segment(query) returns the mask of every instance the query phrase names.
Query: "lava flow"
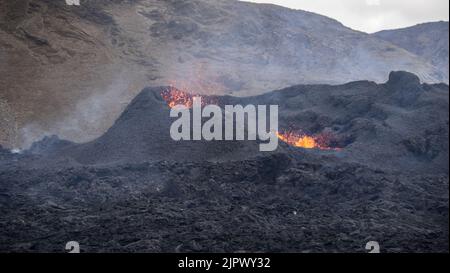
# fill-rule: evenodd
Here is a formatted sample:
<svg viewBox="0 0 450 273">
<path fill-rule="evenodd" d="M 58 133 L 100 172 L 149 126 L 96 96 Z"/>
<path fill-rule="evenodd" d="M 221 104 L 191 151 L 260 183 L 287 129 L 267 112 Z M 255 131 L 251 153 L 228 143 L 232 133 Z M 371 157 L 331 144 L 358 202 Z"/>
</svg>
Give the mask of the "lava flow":
<svg viewBox="0 0 450 273">
<path fill-rule="evenodd" d="M 328 146 L 329 137 L 325 135 L 313 136 L 309 136 L 305 134 L 293 132 L 294 131 L 287 131 L 283 132 L 276 132 L 279 139 L 291 146 L 307 149 L 335 150 L 341 150 L 340 148 L 336 148 Z"/>
<path fill-rule="evenodd" d="M 217 104 L 217 103 L 214 99 L 210 97 L 193 94 L 176 89 L 177 88 L 170 87 L 170 88 L 166 90 L 161 93 L 162 98 L 164 99 L 170 108 L 173 108 L 178 105 L 182 105 L 188 108 L 192 108 L 193 104 L 193 98 L 196 97 L 201 97 L 202 99 L 202 106 L 208 105 L 211 104 Z"/>
</svg>

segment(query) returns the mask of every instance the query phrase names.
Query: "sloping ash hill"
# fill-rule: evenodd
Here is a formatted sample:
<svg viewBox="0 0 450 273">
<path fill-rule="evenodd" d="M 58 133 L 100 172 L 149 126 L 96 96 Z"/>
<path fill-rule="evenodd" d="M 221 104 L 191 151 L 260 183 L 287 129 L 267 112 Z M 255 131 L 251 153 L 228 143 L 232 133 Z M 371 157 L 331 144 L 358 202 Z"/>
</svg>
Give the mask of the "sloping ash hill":
<svg viewBox="0 0 450 273">
<path fill-rule="evenodd" d="M 428 62 L 432 64 L 448 75 L 449 71 L 449 22 L 439 21 L 441 22 L 435 22 L 419 24 L 414 26 L 400 29 L 388 30 L 378 32 L 374 34 L 374 36 L 390 42 L 413 53 Z"/>
</svg>

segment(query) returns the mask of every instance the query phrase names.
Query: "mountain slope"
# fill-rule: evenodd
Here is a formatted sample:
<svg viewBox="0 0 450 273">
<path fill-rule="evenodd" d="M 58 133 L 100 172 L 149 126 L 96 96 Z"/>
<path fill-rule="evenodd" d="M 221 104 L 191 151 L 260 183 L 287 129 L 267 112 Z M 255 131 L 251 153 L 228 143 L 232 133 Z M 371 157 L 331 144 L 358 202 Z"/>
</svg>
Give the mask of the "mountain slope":
<svg viewBox="0 0 450 273">
<path fill-rule="evenodd" d="M 25 146 L 43 135 L 56 134 L 68 139 L 82 142 L 93 139 L 106 131 L 139 90 L 147 86 L 164 86 L 170 84 L 195 93 L 251 95 L 302 83 L 341 83 L 362 79 L 384 82 L 390 70 L 406 70 L 416 73 L 425 82 L 448 81 L 448 75 L 409 52 L 370 35 L 352 30 L 329 18 L 308 12 L 292 10 L 272 5 L 261 5 L 230 0 L 163 1 L 159 0 L 97 1 L 81 1 L 81 6 L 66 6 L 64 1 L 38 0 L 10 1 L 0 0 L 0 72 L 3 76 L 0 80 L 0 98 L 14 116 L 8 120 L 15 133 L 0 137 L 4 146 L 15 147 Z"/>
<path fill-rule="evenodd" d="M 393 30 L 386 30 L 373 34 L 374 36 L 390 42 L 413 53 L 422 58 L 426 61 L 434 65 L 448 75 L 449 71 L 449 22 L 444 22 L 440 22 L 426 23 L 406 28 Z"/>
</svg>

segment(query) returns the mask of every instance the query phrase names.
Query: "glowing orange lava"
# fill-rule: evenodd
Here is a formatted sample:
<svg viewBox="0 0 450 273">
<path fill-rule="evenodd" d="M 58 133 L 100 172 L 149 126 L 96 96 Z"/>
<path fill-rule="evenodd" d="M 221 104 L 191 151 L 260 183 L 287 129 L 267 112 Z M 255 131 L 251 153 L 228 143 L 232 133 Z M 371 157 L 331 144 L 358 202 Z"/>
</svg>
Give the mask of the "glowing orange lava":
<svg viewBox="0 0 450 273">
<path fill-rule="evenodd" d="M 170 88 L 166 90 L 161 94 L 161 95 L 171 109 L 177 105 L 183 105 L 187 107 L 187 108 L 191 108 L 193 104 L 193 96 L 190 94 L 186 92 L 181 91 L 174 88 Z"/>
<path fill-rule="evenodd" d="M 331 137 L 327 134 L 323 134 L 312 136 L 302 133 L 295 131 L 290 130 L 290 131 L 277 132 L 277 137 L 282 141 L 286 143 L 291 146 L 307 149 L 333 150 L 340 151 L 341 148 L 332 147 L 329 145 Z M 182 105 L 188 108 L 193 108 L 193 97 L 202 97 L 202 106 L 213 104 L 218 105 L 218 100 L 214 97 L 197 95 L 182 91 L 172 87 L 171 87 L 161 93 L 162 98 L 166 101 L 167 105 L 171 108 L 173 108 L 178 105 Z"/>
<path fill-rule="evenodd" d="M 201 97 L 202 99 L 202 106 L 213 104 L 217 104 L 217 101 L 213 98 L 211 97 L 192 94 L 171 87 L 161 93 L 161 95 L 166 102 L 170 108 L 172 108 L 178 105 L 182 105 L 188 108 L 192 108 L 193 104 L 193 98 L 196 97 Z"/>
<path fill-rule="evenodd" d="M 335 148 L 329 147 L 326 143 L 328 142 L 326 135 L 316 136 L 309 136 L 305 134 L 298 133 L 291 131 L 286 131 L 282 133 L 277 131 L 277 135 L 279 139 L 291 146 L 307 149 L 311 149 L 332 150 L 340 150 L 339 148 Z"/>
</svg>

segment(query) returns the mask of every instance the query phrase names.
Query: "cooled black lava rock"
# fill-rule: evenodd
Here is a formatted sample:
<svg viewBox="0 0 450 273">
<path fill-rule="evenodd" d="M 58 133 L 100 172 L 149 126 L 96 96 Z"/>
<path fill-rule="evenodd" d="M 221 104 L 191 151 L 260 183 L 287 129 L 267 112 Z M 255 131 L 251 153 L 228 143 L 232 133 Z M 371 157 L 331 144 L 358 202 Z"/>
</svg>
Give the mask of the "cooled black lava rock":
<svg viewBox="0 0 450 273">
<path fill-rule="evenodd" d="M 70 144 L 53 137 L 35 145 L 34 151 L 0 160 L 0 252 L 61 252 L 66 241 L 79 241 L 83 252 L 231 252 L 237 251 L 260 252 L 362 252 L 367 241 L 379 241 L 384 252 L 448 252 L 449 232 L 448 126 L 449 112 L 448 85 L 420 84 L 414 75 L 396 71 L 385 84 L 362 81 L 339 86 L 319 85 L 296 86 L 253 98 L 213 97 L 218 104 L 279 104 L 280 128 L 296 127 L 312 135 L 325 133 L 334 135 L 342 150 L 305 150 L 282 144 L 275 153 L 260 153 L 256 142 L 173 142 L 169 135 L 169 108 L 161 96 L 162 88 L 146 88 L 137 96 L 107 133 L 90 143 Z"/>
<path fill-rule="evenodd" d="M 411 73 L 400 71 L 395 72 L 391 72 L 389 76 L 389 80 L 386 85 L 392 92 L 391 96 L 393 101 L 399 105 L 405 108 L 409 106 L 413 106 L 415 102 L 419 99 L 421 93 L 425 91 L 420 82 L 420 79 L 415 75 Z"/>
<path fill-rule="evenodd" d="M 409 87 L 407 86 L 414 87 L 420 87 L 421 84 L 418 76 L 412 73 L 407 72 L 403 71 L 394 71 L 389 74 L 389 79 L 387 83 L 389 85 L 395 88 L 395 87 L 399 88 L 404 87 Z"/>
<path fill-rule="evenodd" d="M 326 135 L 331 146 L 343 148 L 340 152 L 312 150 L 305 151 L 288 147 L 280 141 L 278 152 L 297 153 L 306 153 L 312 156 L 327 156 L 333 160 L 361 163 L 371 167 L 402 172 L 448 172 L 448 124 L 449 120 L 448 85 L 441 84 L 435 85 L 421 84 L 416 75 L 400 71 L 391 73 L 387 83 L 381 84 L 365 81 L 355 82 L 337 86 L 323 85 L 300 85 L 254 97 L 243 98 L 227 96 L 208 98 L 220 105 L 279 105 L 279 130 L 296 128 L 309 135 Z M 248 141 L 241 142 L 217 141 L 173 141 L 170 136 L 170 126 L 174 120 L 169 117 L 170 108 L 160 95 L 167 87 L 145 88 L 131 103 L 112 127 L 101 137 L 89 143 L 69 146 L 65 149 L 58 150 L 60 156 L 73 158 L 83 164 L 154 161 L 163 160 L 191 161 L 218 160 L 238 160 L 264 155 L 256 142 Z"/>
<path fill-rule="evenodd" d="M 4 148 L 0 145 L 0 159 L 3 159 L 10 155 L 10 151 Z"/>
<path fill-rule="evenodd" d="M 448 252 L 448 175 L 394 174 L 371 170 L 360 165 L 342 163 L 338 165 L 301 158 L 294 160 L 284 154 L 278 154 L 241 161 L 215 163 L 211 162 L 180 163 L 163 161 L 150 163 L 23 170 L 12 168 L 0 172 L 0 252 L 62 252 L 67 241 L 77 240 L 83 252 L 320 252 L 365 252 L 365 243 L 374 240 L 380 242 L 383 252 Z"/>
<path fill-rule="evenodd" d="M 89 143 L 74 146 L 67 149 L 62 149 L 61 155 L 72 157 L 83 163 L 139 162 L 160 160 L 167 159 L 180 161 L 229 160 L 238 160 L 256 155 L 259 149 L 258 144 L 252 141 L 174 141 L 170 135 L 170 127 L 175 119 L 170 117 L 170 108 L 160 94 L 170 87 L 157 87 L 155 88 L 145 88 L 129 105 L 111 128 L 101 137 Z"/>
<path fill-rule="evenodd" d="M 58 136 L 54 135 L 52 136 L 47 136 L 45 137 L 41 140 L 33 143 L 32 146 L 25 152 L 32 154 L 46 155 L 54 153 L 58 151 L 74 144 L 75 143 L 65 140 L 61 140 Z"/>
</svg>

